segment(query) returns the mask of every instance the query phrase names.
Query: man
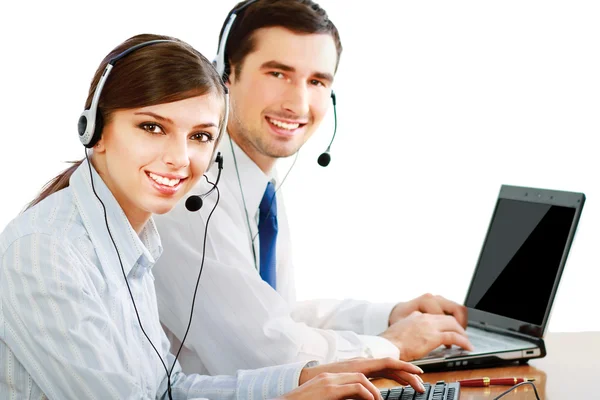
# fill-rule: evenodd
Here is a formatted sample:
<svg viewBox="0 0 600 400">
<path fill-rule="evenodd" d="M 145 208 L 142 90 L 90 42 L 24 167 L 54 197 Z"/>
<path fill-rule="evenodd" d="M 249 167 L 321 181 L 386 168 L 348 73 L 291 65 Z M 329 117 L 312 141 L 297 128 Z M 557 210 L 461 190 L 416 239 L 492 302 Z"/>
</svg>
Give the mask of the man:
<svg viewBox="0 0 600 400">
<path fill-rule="evenodd" d="M 464 330 L 466 323 L 466 308 L 443 298 L 426 295 L 406 303 L 392 304 L 373 304 L 351 300 L 296 303 L 288 226 L 283 201 L 276 189 L 281 183 L 274 172 L 277 159 L 294 155 L 319 126 L 329 106 L 332 86 L 342 49 L 338 31 L 321 7 L 309 0 L 257 0 L 238 4 L 235 19 L 227 38 L 224 56 L 228 64 L 223 74 L 230 91 L 231 110 L 227 136 L 219 144 L 225 163 L 219 185 L 219 204 L 210 218 L 217 196 L 211 195 L 198 213 L 191 214 L 182 203 L 166 216 L 155 218 L 163 241 L 164 252 L 155 270 L 161 320 L 176 352 L 186 332 L 190 315 L 191 303 L 200 269 L 202 274 L 193 312 L 193 320 L 179 359 L 185 371 L 225 375 L 241 369 L 308 360 L 326 362 L 357 357 L 390 357 L 413 360 L 442 345 L 471 348 Z M 217 171 L 213 168 L 208 180 L 215 182 Z M 210 186 L 206 184 L 197 191 L 202 194 Z M 204 246 L 205 228 L 210 217 L 206 241 Z"/>
</svg>

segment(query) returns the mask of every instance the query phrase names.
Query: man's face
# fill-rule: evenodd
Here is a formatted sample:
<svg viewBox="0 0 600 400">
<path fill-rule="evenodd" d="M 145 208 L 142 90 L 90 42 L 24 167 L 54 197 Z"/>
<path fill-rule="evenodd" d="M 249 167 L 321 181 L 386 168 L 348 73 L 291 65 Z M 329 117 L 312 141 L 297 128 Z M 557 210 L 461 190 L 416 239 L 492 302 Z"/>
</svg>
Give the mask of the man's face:
<svg viewBox="0 0 600 400">
<path fill-rule="evenodd" d="M 292 156 L 310 137 L 322 121 L 330 103 L 331 87 L 337 61 L 337 53 L 335 43 L 330 34 L 298 34 L 281 27 L 261 28 L 254 32 L 255 49 L 244 58 L 240 74 L 236 76 L 232 65 L 229 85 L 230 89 L 231 116 L 228 128 L 231 136 L 264 172 L 270 170 L 276 158 Z"/>
</svg>

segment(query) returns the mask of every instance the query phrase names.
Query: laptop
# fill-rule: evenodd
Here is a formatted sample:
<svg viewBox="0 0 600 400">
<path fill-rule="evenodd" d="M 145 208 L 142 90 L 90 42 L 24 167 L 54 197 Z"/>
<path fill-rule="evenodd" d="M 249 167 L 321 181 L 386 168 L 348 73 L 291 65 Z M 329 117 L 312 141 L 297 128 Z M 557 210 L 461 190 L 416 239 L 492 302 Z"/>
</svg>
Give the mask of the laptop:
<svg viewBox="0 0 600 400">
<path fill-rule="evenodd" d="M 441 346 L 422 358 L 412 362 L 426 371 L 436 371 L 483 367 L 518 362 L 524 363 L 530 359 L 543 357 L 547 354 L 543 338 L 547 327 L 554 299 L 585 201 L 585 195 L 581 193 L 502 185 L 483 245 L 464 303 L 468 310 L 468 325 L 466 331 L 475 349 L 470 352 L 454 346 L 449 349 Z"/>
</svg>

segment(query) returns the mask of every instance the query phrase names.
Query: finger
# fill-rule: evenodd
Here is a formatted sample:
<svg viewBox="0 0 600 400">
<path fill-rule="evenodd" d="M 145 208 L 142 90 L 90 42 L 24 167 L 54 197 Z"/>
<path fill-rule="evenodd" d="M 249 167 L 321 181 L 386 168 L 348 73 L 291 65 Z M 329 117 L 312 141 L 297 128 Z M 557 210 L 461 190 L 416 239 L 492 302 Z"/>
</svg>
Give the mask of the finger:
<svg viewBox="0 0 600 400">
<path fill-rule="evenodd" d="M 380 378 L 389 379 L 397 382 L 398 384 L 403 385 L 409 385 L 409 384 L 405 379 L 404 375 L 400 374 L 401 371 L 391 369 L 389 370 L 384 370 L 374 378 Z M 420 379 L 419 375 L 414 374 L 415 377 L 416 375 Z"/>
<path fill-rule="evenodd" d="M 463 328 L 466 328 L 468 320 L 468 315 L 467 308 L 464 306 L 440 296 L 436 296 L 437 302 L 442 308 L 444 313 L 448 315 L 452 315 L 458 322 Z"/>
<path fill-rule="evenodd" d="M 422 315 L 422 312 L 421 312 L 417 310 L 414 311 L 410 313 L 412 314 L 409 314 L 409 317 L 414 316 Z"/>
<path fill-rule="evenodd" d="M 391 371 L 385 378 L 393 380 L 400 384 L 405 386 L 409 385 L 419 391 L 424 391 L 423 381 L 419 375 L 411 374 L 404 372 Z"/>
<path fill-rule="evenodd" d="M 386 370 L 388 371 L 383 371 L 379 377 L 377 378 L 382 378 L 391 380 L 396 382 L 401 385 L 405 386 L 409 384 L 402 375 L 399 375 L 398 371 L 394 370 Z M 414 375 L 417 376 L 419 375 Z"/>
<path fill-rule="evenodd" d="M 373 399 L 375 399 L 379 400 L 381 396 L 379 390 L 372 382 L 368 380 L 366 376 L 362 375 L 361 384 L 373 395 Z"/>
<path fill-rule="evenodd" d="M 427 296 L 422 298 L 421 302 L 419 304 L 419 309 L 422 313 L 443 315 L 445 314 L 444 310 L 442 306 L 438 301 L 436 297 L 431 296 Z"/>
<path fill-rule="evenodd" d="M 348 372 L 344 373 L 328 373 L 322 374 L 323 378 L 330 383 L 336 385 L 342 385 L 358 383 L 368 385 L 375 387 L 364 374 L 357 372 Z"/>
<path fill-rule="evenodd" d="M 361 373 L 343 373 L 339 374 L 334 374 L 329 377 L 332 382 L 337 385 L 340 390 L 350 390 L 352 395 L 359 395 L 366 399 L 380 399 L 380 394 L 379 389 L 369 381 L 365 375 Z M 346 387 L 345 389 L 341 389 L 342 387 Z"/>
<path fill-rule="evenodd" d="M 381 372 L 387 370 L 393 370 L 404 371 L 415 374 L 423 373 L 422 369 L 415 365 L 395 358 L 387 357 L 388 358 L 374 359 L 369 359 L 362 361 L 363 365 L 359 366 L 358 372 L 359 371 L 370 377 L 379 377 Z"/>
<path fill-rule="evenodd" d="M 383 371 L 381 378 L 391 379 L 394 380 L 403 385 L 407 385 L 409 384 L 407 380 L 406 379 L 406 374 L 417 377 L 418 381 L 423 382 L 422 378 L 417 374 L 412 374 L 402 371 L 393 370 L 389 370 L 384 372 Z"/>
<path fill-rule="evenodd" d="M 334 387 L 331 399 L 334 400 L 348 399 L 373 400 L 381 400 L 380 392 L 371 384 L 375 389 L 377 393 L 373 393 L 360 383 L 351 383 L 349 384 L 338 385 Z"/>
<path fill-rule="evenodd" d="M 413 387 L 416 391 L 424 392 L 425 388 L 424 387 L 423 382 L 418 375 L 412 374 L 405 372 L 399 372 L 397 373 L 398 379 L 399 379 L 403 380 L 405 385 L 408 384 Z"/>
<path fill-rule="evenodd" d="M 456 333 L 457 332 L 441 332 L 440 335 L 441 344 L 443 344 L 447 346 L 456 345 L 464 349 L 469 351 L 473 351 L 474 349 L 467 337 Z"/>
<path fill-rule="evenodd" d="M 454 317 L 447 315 L 436 315 L 431 317 L 434 319 L 438 329 L 441 331 L 450 331 L 455 332 L 462 335 L 466 337 L 467 335 L 465 330 L 458 322 Z"/>
</svg>

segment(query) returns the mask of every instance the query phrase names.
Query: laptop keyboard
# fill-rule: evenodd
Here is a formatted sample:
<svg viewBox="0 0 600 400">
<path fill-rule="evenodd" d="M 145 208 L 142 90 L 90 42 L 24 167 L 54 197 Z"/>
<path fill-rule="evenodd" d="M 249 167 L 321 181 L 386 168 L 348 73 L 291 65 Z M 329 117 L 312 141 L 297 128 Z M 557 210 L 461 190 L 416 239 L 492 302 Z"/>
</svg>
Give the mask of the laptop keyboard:
<svg viewBox="0 0 600 400">
<path fill-rule="evenodd" d="M 467 335 L 477 353 L 481 353 L 494 352 L 531 346 L 531 344 L 525 341 L 507 336 L 500 335 L 477 329 L 467 329 Z M 451 348 L 446 348 L 445 346 L 441 346 L 431 352 L 422 359 L 441 358 L 446 358 L 470 354 L 471 352 L 462 349 L 462 348 L 454 346 Z"/>
<path fill-rule="evenodd" d="M 384 400 L 458 400 L 460 387 L 458 382 L 450 383 L 446 383 L 443 381 L 438 381 L 436 384 L 424 383 L 425 391 L 424 393 L 416 392 L 412 387 L 408 386 L 404 387 L 400 386 L 387 389 L 381 389 L 380 392 Z"/>
</svg>

